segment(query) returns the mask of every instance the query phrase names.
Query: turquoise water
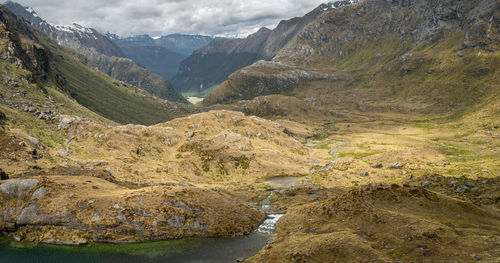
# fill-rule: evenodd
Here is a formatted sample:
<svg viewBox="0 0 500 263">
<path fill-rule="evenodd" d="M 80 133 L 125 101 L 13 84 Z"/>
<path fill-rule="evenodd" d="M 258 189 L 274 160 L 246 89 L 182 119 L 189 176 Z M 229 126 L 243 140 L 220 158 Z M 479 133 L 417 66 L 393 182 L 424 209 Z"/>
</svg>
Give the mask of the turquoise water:
<svg viewBox="0 0 500 263">
<path fill-rule="evenodd" d="M 189 262 L 235 262 L 240 258 L 247 258 L 253 255 L 261 249 L 267 242 L 269 235 L 261 234 L 256 232 L 246 236 L 223 238 L 188 238 L 176 240 L 129 244 L 99 244 L 91 246 L 81 246 L 83 247 L 40 244 L 35 246 L 27 247 L 5 239 L 0 239 L 0 263 L 43 263 L 47 262 L 54 263 L 64 262 L 77 263 L 89 262 L 96 263 L 132 263 Z"/>
</svg>

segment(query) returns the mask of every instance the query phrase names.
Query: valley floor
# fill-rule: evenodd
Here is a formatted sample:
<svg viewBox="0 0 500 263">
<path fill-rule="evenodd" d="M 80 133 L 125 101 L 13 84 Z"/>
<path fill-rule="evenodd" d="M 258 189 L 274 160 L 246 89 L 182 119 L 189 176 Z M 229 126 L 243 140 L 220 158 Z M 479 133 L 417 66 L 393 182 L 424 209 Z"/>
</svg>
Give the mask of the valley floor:
<svg viewBox="0 0 500 263">
<path fill-rule="evenodd" d="M 347 121 L 324 126 L 323 130 L 317 130 L 318 138 L 309 140 L 307 144 L 311 148 L 324 149 L 327 155 L 321 154 L 316 155 L 318 165 L 313 165 L 308 176 L 303 177 L 302 186 L 279 191 L 272 199 L 275 206 L 288 212 L 279 221 L 275 242 L 266 246 L 255 256 L 251 258 L 250 262 L 472 262 L 480 260 L 497 263 L 500 259 L 500 207 L 498 201 L 500 197 L 500 141 L 497 116 L 492 119 L 475 116 L 472 121 L 441 119 L 423 121 L 419 120 L 401 120 L 400 116 L 387 114 L 383 116 L 371 116 L 365 121 Z M 318 161 L 326 158 L 330 159 L 326 166 Z"/>
<path fill-rule="evenodd" d="M 247 261 L 258 262 L 468 262 L 479 260 L 497 263 L 500 259 L 500 179 L 500 137 L 498 117 L 493 106 L 459 117 L 449 119 L 391 114 L 370 114 L 348 111 L 339 113 L 329 121 L 312 122 L 302 118 L 302 123 L 291 121 L 286 117 L 270 117 L 273 121 L 224 110 L 211 111 L 148 127 L 132 125 L 120 126 L 106 126 L 68 116 L 47 124 L 45 132 L 32 127 L 28 136 L 13 120 L 11 111 L 0 137 L 2 145 L 1 167 L 11 178 L 0 185 L 0 199 L 3 215 L 0 226 L 5 235 L 25 243 L 38 242 L 68 244 L 90 244 L 94 242 L 127 242 L 195 236 L 239 235 L 251 232 L 265 220 L 263 205 L 285 214 L 280 218 L 272 241 Z"/>
</svg>

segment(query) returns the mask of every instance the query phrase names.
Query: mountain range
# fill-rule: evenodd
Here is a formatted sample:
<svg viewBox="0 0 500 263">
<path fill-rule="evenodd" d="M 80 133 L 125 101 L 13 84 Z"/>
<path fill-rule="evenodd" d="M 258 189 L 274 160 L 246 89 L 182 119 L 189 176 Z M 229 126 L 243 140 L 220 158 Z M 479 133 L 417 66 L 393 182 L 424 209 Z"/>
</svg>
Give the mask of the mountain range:
<svg viewBox="0 0 500 263">
<path fill-rule="evenodd" d="M 28 7 L 10 6 L 17 14 L 0 5 L 0 247 L 2 262 L 55 261 L 113 261 L 148 262 L 152 261 L 285 262 L 383 263 L 388 262 L 498 262 L 500 233 L 500 0 L 345 0 L 320 6 L 304 17 L 283 21 L 273 30 L 264 28 L 244 39 L 216 38 L 192 53 L 181 65 L 185 84 L 192 80 L 192 88 L 175 87 L 193 93 L 208 92 L 202 103 L 193 105 L 169 99 L 179 95 L 165 79 L 134 63 L 128 56 L 161 70 L 167 61 L 154 60 L 170 49 L 151 44 L 149 36 L 137 36 L 137 45 L 122 46 L 115 43 L 119 37 L 78 26 L 50 26 Z M 145 80 L 154 85 L 152 76 L 164 84 L 147 86 Z M 229 5 L 223 12 L 233 12 Z"/>
<path fill-rule="evenodd" d="M 8 11 L 4 6 L 0 6 L 1 18 L 3 24 L 2 61 L 2 102 L 23 112 L 34 114 L 42 119 L 52 119 L 60 113 L 75 114 L 99 121 L 123 123 L 140 123 L 149 124 L 172 119 L 174 115 L 183 114 L 183 106 L 176 104 L 168 103 L 149 94 L 143 90 L 112 78 L 92 68 L 85 57 L 60 46 L 41 31 L 31 26 L 26 20 L 17 17 Z"/>
<path fill-rule="evenodd" d="M 263 28 L 243 39 L 237 39 L 217 38 L 204 47 L 197 50 L 190 56 L 181 63 L 178 73 L 170 80 L 176 90 L 185 91 L 194 91 L 201 92 L 211 88 L 220 84 L 232 73 L 259 60 L 269 60 L 273 58 L 279 50 L 283 47 L 299 32 L 308 24 L 321 14 L 343 6 L 352 4 L 358 2 L 345 0 L 327 4 L 322 4 L 302 17 L 298 17 L 282 21 L 272 30 Z"/>
<path fill-rule="evenodd" d="M 179 34 L 179 33 L 156 37 L 151 37 L 148 35 L 141 35 L 121 38 L 115 34 L 108 34 L 106 35 L 120 47 L 131 46 L 154 46 L 167 48 L 171 51 L 182 54 L 189 55 L 195 50 L 204 46 L 214 39 L 208 36 L 198 35 L 193 35 Z"/>
<path fill-rule="evenodd" d="M 84 55 L 87 61 L 95 67 L 112 77 L 132 85 L 137 86 L 161 98 L 166 99 L 183 102 L 187 102 L 183 97 L 174 90 L 171 85 L 165 78 L 153 73 L 145 68 L 126 58 L 124 53 L 112 40 L 93 29 L 83 27 L 76 24 L 65 26 L 53 26 L 42 19 L 38 15 L 32 8 L 23 6 L 15 2 L 7 1 L 3 5 L 15 14 L 21 17 L 43 32 L 50 38 L 59 44 L 67 48 Z"/>
<path fill-rule="evenodd" d="M 259 96 L 278 93 L 292 95 L 327 107 L 342 106 L 365 111 L 396 109 L 406 112 L 415 111 L 429 112 L 460 111 L 495 95 L 498 91 L 498 64 L 499 37 L 498 28 L 498 1 L 429 1 L 425 0 L 397 1 L 370 0 L 325 13 L 309 24 L 270 61 L 261 61 L 235 72 L 220 86 L 205 97 L 205 105 L 251 99 Z"/>
<path fill-rule="evenodd" d="M 167 79 L 171 78 L 177 73 L 180 63 L 190 55 L 195 50 L 204 46 L 210 42 L 212 38 L 207 36 L 195 35 L 173 34 L 153 38 L 148 35 L 140 35 L 131 37 L 121 38 L 117 35 L 108 33 L 107 35 L 114 43 L 120 47 L 124 54 L 138 64 Z"/>
</svg>

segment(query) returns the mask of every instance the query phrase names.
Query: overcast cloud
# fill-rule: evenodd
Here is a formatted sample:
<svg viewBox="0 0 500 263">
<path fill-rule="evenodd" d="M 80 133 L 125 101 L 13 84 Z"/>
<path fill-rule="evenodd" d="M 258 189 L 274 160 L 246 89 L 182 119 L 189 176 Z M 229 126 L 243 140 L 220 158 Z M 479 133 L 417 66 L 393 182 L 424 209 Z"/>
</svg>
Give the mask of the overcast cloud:
<svg viewBox="0 0 500 263">
<path fill-rule="evenodd" d="M 302 16 L 316 7 L 324 1 L 318 0 L 18 0 L 22 5 L 31 6 L 43 18 L 50 23 L 58 25 L 75 23 L 94 28 L 104 33 L 108 31 L 123 36 L 142 34 L 148 34 L 152 36 L 166 35 L 172 33 L 181 33 L 223 36 L 245 36 L 256 31 L 261 27 L 265 26 L 271 29 L 275 27 L 280 20 L 287 19 L 297 16 Z"/>
</svg>

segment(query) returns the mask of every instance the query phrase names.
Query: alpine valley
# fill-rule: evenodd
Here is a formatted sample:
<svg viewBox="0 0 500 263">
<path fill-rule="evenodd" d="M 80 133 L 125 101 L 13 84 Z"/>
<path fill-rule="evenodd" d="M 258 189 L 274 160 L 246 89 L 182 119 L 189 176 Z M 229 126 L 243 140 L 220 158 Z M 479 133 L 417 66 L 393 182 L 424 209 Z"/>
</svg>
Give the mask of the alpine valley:
<svg viewBox="0 0 500 263">
<path fill-rule="evenodd" d="M 120 36 L 77 25 L 51 25 L 32 8 L 10 1 L 0 5 L 0 262 L 451 262 L 500 262 L 500 0 L 343 0 L 319 5 L 302 16 L 277 22 L 273 29 L 263 27 L 242 39 L 171 32 L 160 37 L 146 34 Z M 193 16 L 220 9 L 200 8 Z M 224 12 L 233 13 L 230 4 Z"/>
</svg>

